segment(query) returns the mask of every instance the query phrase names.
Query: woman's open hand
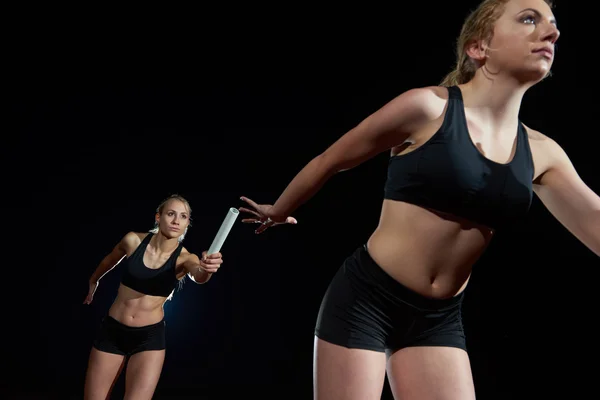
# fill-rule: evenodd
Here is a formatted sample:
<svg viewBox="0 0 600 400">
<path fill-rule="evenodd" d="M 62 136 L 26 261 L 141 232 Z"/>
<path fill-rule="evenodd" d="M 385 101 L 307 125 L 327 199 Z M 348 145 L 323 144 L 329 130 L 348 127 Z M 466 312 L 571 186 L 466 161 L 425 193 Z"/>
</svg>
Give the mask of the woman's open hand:
<svg viewBox="0 0 600 400">
<path fill-rule="evenodd" d="M 256 223 L 261 224 L 255 231 L 256 234 L 260 234 L 270 227 L 272 226 L 286 224 L 297 224 L 297 220 L 290 216 L 279 216 L 272 213 L 273 205 L 259 204 L 248 198 L 243 196 L 240 199 L 253 208 L 240 207 L 239 211 L 251 214 L 253 217 L 241 219 L 243 223 Z"/>
</svg>

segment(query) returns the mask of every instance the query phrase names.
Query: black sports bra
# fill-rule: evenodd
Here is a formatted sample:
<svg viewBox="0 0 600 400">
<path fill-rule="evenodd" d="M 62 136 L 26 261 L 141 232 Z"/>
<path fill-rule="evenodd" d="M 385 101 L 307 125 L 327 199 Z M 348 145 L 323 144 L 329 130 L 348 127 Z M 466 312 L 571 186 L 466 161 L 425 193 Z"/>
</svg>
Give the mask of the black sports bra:
<svg viewBox="0 0 600 400">
<path fill-rule="evenodd" d="M 139 292 L 147 295 L 167 297 L 171 294 L 178 282 L 176 271 L 176 261 L 182 250 L 183 245 L 179 244 L 178 248 L 174 251 L 164 265 L 156 269 L 152 269 L 145 266 L 143 259 L 145 251 L 149 242 L 153 235 L 152 232 L 148 234 L 132 254 L 123 260 L 124 266 L 121 282 L 122 284 Z"/>
<path fill-rule="evenodd" d="M 494 229 L 518 219 L 528 212 L 532 199 L 532 184 L 534 167 L 526 129 L 519 123 L 516 151 L 512 160 L 506 164 L 500 164 L 488 159 L 477 149 L 469 136 L 461 91 L 458 87 L 448 87 L 449 97 L 443 123 L 437 132 L 425 143 L 415 150 L 406 154 L 391 157 L 389 161 L 388 172 L 384 193 L 385 198 L 414 204 L 467 219 Z"/>
</svg>

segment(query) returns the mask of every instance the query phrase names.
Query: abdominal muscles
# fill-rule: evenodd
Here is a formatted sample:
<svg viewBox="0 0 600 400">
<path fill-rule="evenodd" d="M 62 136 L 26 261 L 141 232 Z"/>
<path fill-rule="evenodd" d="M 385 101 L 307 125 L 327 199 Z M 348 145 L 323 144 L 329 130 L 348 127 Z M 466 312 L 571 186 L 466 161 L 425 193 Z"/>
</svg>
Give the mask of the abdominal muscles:
<svg viewBox="0 0 600 400">
<path fill-rule="evenodd" d="M 368 241 L 369 253 L 376 263 L 390 276 L 405 286 L 424 296 L 434 298 L 448 298 L 458 294 L 466 287 L 473 265 L 485 250 L 493 235 L 493 231 L 486 227 L 455 217 L 407 203 L 384 199 L 379 225 Z"/>
<path fill-rule="evenodd" d="M 166 300 L 166 297 L 144 295 L 122 284 L 119 288 L 117 297 L 109 311 L 109 315 L 126 325 L 131 326 L 145 326 L 159 322 L 164 318 L 163 305 Z"/>
</svg>

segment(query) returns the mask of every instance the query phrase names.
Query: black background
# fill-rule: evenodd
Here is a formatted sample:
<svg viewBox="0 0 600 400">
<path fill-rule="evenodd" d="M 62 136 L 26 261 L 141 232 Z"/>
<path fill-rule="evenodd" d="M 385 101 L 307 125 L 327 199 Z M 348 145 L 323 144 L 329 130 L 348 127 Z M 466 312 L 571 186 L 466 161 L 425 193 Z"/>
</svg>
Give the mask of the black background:
<svg viewBox="0 0 600 400">
<path fill-rule="evenodd" d="M 26 10 L 15 15 L 6 55 L 9 114 L 3 136 L 4 232 L 3 295 L 3 388 L 14 398 L 81 398 L 88 355 L 95 332 L 115 297 L 121 275 L 118 267 L 102 281 L 91 307 L 82 305 L 91 272 L 126 232 L 151 229 L 156 205 L 171 193 L 180 193 L 191 202 L 193 223 L 184 245 L 197 254 L 208 248 L 229 207 L 239 207 L 241 194 L 263 203 L 273 203 L 290 180 L 309 161 L 349 129 L 397 95 L 410 88 L 438 84 L 454 63 L 454 42 L 466 13 L 477 1 L 456 5 L 411 4 L 401 12 L 385 9 L 357 18 L 321 14 L 321 10 L 246 10 L 261 15 L 259 20 L 240 9 L 190 14 L 185 10 L 152 9 L 124 15 L 115 10 Z M 379 218 L 388 154 L 384 152 L 359 167 L 333 177 L 315 197 L 295 213 L 299 225 L 279 227 L 257 237 L 250 226 L 236 223 L 222 250 L 225 264 L 207 285 L 186 284 L 165 307 L 168 341 L 166 361 L 155 399 L 247 397 L 311 399 L 313 330 L 320 301 L 330 279 L 346 256 L 367 240 Z M 526 220 L 498 234 L 476 267 L 464 303 L 464 321 L 477 392 L 480 399 L 539 398 L 565 391 L 573 399 L 596 387 L 597 336 L 594 328 L 597 306 L 598 258 L 556 222 L 536 198 Z M 577 30 L 585 13 L 564 1 L 555 11 L 562 32 L 552 77 L 529 90 L 522 104 L 521 120 L 554 139 L 565 149 L 585 182 L 598 194 L 596 101 L 590 56 L 575 49 L 590 38 Z M 123 379 L 114 393 L 122 397 Z"/>
</svg>

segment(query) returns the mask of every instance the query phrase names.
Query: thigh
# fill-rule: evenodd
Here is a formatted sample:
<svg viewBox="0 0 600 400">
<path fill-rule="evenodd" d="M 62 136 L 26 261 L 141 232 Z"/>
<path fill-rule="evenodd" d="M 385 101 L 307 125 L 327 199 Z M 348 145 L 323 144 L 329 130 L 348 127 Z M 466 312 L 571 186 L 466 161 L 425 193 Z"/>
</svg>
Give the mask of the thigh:
<svg viewBox="0 0 600 400">
<path fill-rule="evenodd" d="M 105 352 L 92 347 L 90 355 L 85 381 L 84 396 L 84 400 L 104 400 L 108 398 L 113 387 L 125 363 L 125 358 L 123 355 Z"/>
<path fill-rule="evenodd" d="M 417 346 L 404 348 L 394 353 L 388 360 L 388 379 L 395 399 L 442 400 L 475 400 L 475 394 L 469 358 L 467 352 L 460 348 L 440 346 Z"/>
<path fill-rule="evenodd" d="M 352 349 L 330 343 L 315 337 L 314 362 L 313 370 L 314 378 L 314 400 L 380 400 L 385 378 L 386 357 L 384 352 L 352 348 Z"/>
<path fill-rule="evenodd" d="M 142 351 L 131 356 L 128 362 L 126 373 L 126 377 L 125 400 L 148 400 L 152 399 L 155 390 L 161 374 L 165 356 L 165 350 L 152 350 L 150 351 Z"/>
</svg>

